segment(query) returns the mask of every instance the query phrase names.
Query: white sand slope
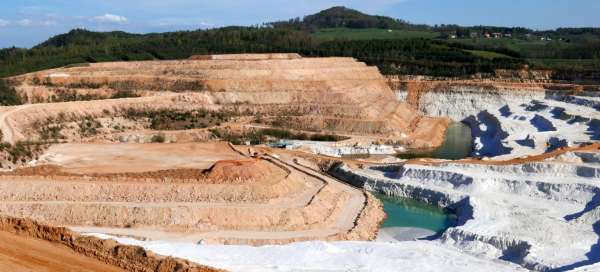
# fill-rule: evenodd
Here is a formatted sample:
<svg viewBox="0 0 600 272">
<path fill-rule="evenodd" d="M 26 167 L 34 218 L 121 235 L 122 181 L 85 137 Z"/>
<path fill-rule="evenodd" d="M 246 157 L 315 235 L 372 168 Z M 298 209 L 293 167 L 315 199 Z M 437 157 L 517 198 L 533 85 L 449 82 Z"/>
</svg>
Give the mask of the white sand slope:
<svg viewBox="0 0 600 272">
<path fill-rule="evenodd" d="M 128 238 L 113 238 L 121 243 L 141 246 L 156 253 L 164 255 L 175 256 L 215 267 L 233 271 L 258 272 L 319 271 L 417 271 L 421 272 L 432 271 L 463 272 L 467 266 L 469 271 L 525 271 L 524 269 L 504 261 L 490 260 L 479 258 L 465 254 L 435 242 L 424 241 L 395 243 L 367 242 L 309 242 L 297 243 L 281 246 L 266 246 L 260 247 L 240 246 L 204 245 L 155 241 L 141 241 Z M 91 234 L 103 238 L 112 238 L 99 234 Z"/>
</svg>

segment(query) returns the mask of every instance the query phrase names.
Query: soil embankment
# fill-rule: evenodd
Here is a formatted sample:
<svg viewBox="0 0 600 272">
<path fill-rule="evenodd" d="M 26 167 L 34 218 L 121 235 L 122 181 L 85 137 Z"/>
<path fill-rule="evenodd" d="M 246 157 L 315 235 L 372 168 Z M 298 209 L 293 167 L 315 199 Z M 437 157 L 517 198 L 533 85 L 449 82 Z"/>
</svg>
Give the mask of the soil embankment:
<svg viewBox="0 0 600 272">
<path fill-rule="evenodd" d="M 104 240 L 93 237 L 83 236 L 63 228 L 43 225 L 31 220 L 0 216 L 0 271 L 95 271 L 118 272 L 122 271 L 153 272 L 157 271 L 166 272 L 212 272 L 223 271 L 199 265 L 180 259 L 160 256 L 136 246 L 121 245 L 111 240 Z"/>
</svg>

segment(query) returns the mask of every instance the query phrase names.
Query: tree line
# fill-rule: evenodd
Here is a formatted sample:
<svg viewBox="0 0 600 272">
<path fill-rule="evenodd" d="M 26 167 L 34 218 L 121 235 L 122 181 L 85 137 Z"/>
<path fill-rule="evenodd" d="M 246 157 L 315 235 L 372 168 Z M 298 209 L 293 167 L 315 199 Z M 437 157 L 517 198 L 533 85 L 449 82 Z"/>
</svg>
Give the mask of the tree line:
<svg viewBox="0 0 600 272">
<path fill-rule="evenodd" d="M 11 48 L 0 50 L 0 78 L 40 70 L 64 66 L 76 63 L 88 63 L 112 61 L 184 59 L 198 54 L 296 52 L 308 57 L 316 57 L 339 56 L 354 57 L 369 64 L 378 66 L 383 72 L 392 74 L 411 73 L 440 76 L 466 76 L 475 73 L 487 73 L 499 68 L 517 68 L 525 63 L 521 59 L 489 59 L 478 57 L 466 51 L 460 46 L 441 41 L 424 39 L 372 40 L 356 41 L 338 40 L 323 42 L 315 41 L 308 32 L 284 28 L 256 27 L 229 27 L 219 29 L 177 32 L 141 35 L 118 32 L 99 33 L 79 29 L 54 37 L 42 44 L 31 49 Z"/>
</svg>

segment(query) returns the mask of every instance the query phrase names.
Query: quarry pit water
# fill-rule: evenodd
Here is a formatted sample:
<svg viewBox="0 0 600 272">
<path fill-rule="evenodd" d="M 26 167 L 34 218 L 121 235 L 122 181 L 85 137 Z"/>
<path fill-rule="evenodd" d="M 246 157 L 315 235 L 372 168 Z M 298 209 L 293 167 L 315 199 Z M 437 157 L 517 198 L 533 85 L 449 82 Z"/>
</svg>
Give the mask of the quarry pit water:
<svg viewBox="0 0 600 272">
<path fill-rule="evenodd" d="M 456 215 L 440 207 L 423 202 L 406 198 L 388 196 L 381 194 L 376 195 L 384 203 L 384 210 L 388 217 L 380 228 L 415 228 L 428 230 L 437 233 L 442 232 L 448 228 L 454 226 L 456 222 Z"/>
<path fill-rule="evenodd" d="M 419 151 L 413 150 L 397 155 L 398 158 L 406 159 L 419 158 L 432 158 L 453 160 L 462 159 L 468 157 L 472 150 L 472 142 L 471 128 L 465 124 L 460 122 L 454 122 L 446 130 L 444 143 L 439 147 L 432 151 Z"/>
</svg>

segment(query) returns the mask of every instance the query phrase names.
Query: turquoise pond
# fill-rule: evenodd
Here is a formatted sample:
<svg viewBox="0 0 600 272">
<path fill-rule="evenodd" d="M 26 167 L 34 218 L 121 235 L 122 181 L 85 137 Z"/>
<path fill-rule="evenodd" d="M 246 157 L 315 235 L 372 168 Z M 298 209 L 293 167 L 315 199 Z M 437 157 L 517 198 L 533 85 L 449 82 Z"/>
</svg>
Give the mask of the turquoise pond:
<svg viewBox="0 0 600 272">
<path fill-rule="evenodd" d="M 387 218 L 381 227 L 383 228 L 390 227 L 407 227 L 427 229 L 436 232 L 440 232 L 454 225 L 456 221 L 456 216 L 442 208 L 419 201 L 403 198 L 393 197 L 382 195 L 376 195 L 384 203 L 384 210 L 387 215 Z"/>
</svg>

